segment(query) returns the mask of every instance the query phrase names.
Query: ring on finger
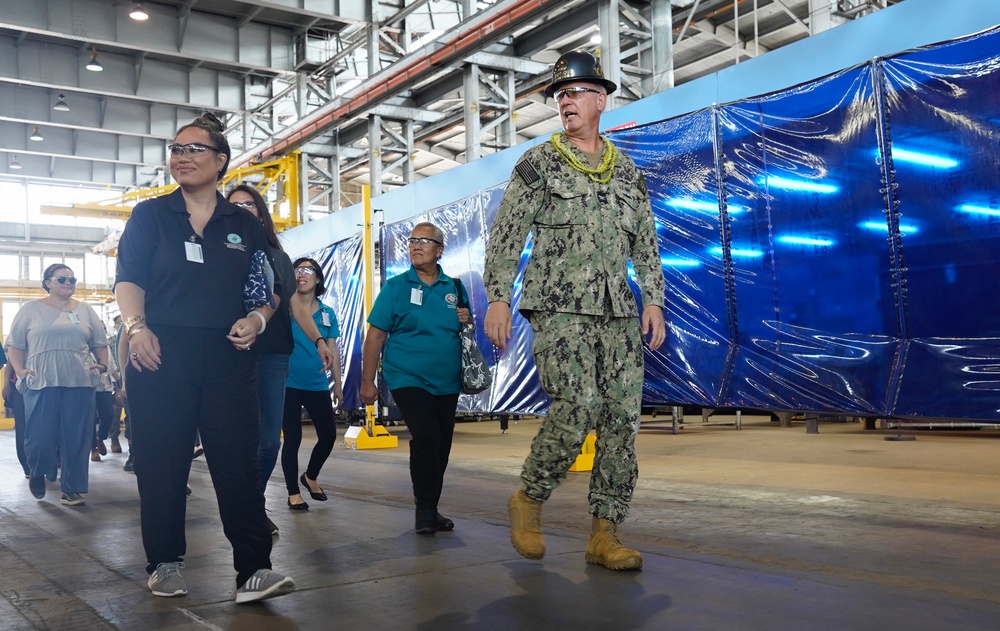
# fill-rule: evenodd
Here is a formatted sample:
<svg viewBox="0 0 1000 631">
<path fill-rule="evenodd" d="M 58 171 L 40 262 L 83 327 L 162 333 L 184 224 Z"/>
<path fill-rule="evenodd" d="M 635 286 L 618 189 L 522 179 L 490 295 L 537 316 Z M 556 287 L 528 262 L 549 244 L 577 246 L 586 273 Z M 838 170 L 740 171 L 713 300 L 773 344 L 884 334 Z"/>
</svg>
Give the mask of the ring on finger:
<svg viewBox="0 0 1000 631">
<path fill-rule="evenodd" d="M 138 359 L 138 353 L 136 352 L 132 352 L 131 355 L 132 359 Z"/>
</svg>

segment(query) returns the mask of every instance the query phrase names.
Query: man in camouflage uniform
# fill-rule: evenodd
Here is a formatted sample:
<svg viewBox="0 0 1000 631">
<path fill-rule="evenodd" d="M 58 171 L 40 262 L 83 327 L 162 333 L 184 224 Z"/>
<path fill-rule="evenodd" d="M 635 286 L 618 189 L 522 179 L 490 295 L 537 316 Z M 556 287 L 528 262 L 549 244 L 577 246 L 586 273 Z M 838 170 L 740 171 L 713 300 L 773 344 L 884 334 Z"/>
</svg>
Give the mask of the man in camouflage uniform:
<svg viewBox="0 0 1000 631">
<path fill-rule="evenodd" d="M 653 218 L 644 178 L 633 162 L 599 134 L 599 121 L 607 96 L 618 86 L 604 78 L 595 56 L 575 51 L 559 58 L 545 94 L 556 99 L 564 132 L 527 151 L 515 168 L 491 229 L 483 278 L 490 303 L 485 320 L 487 336 L 502 350 L 511 333 L 510 295 L 519 259 L 529 231 L 535 235 L 531 259 L 524 276 L 520 311 L 531 323 L 534 333 L 533 353 L 541 384 L 553 401 L 522 469 L 520 490 L 509 501 L 512 544 L 523 557 L 540 559 L 545 551 L 541 525 L 541 505 L 561 482 L 578 454 L 589 429 L 597 424 L 596 454 L 590 484 L 589 507 L 593 522 L 585 560 L 616 570 L 639 569 L 643 560 L 638 552 L 621 545 L 615 529 L 626 517 L 638 474 L 633 442 L 638 428 L 643 380 L 643 336 L 649 336 L 649 347 L 656 350 L 666 338 L 662 311 L 665 289 Z M 642 290 L 641 335 L 636 302 L 627 284 L 627 260 L 631 259 Z"/>
</svg>

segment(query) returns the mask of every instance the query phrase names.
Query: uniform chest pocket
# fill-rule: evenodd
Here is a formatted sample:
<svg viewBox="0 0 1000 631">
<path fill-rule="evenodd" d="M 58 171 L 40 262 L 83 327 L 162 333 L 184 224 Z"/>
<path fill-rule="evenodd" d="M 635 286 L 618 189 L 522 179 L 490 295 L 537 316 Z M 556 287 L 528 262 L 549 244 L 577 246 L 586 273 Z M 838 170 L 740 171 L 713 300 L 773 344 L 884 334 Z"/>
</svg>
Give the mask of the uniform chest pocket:
<svg viewBox="0 0 1000 631">
<path fill-rule="evenodd" d="M 637 230 L 639 212 L 643 202 L 643 198 L 638 193 L 627 190 L 620 190 L 615 192 L 615 197 L 617 201 L 618 211 L 616 220 L 620 228 L 631 235 L 635 234 Z"/>
<path fill-rule="evenodd" d="M 588 189 L 557 183 L 550 190 L 550 203 L 544 206 L 537 216 L 536 221 L 539 225 L 553 228 L 566 227 L 588 223 L 587 210 L 590 200 L 591 193 Z"/>
</svg>

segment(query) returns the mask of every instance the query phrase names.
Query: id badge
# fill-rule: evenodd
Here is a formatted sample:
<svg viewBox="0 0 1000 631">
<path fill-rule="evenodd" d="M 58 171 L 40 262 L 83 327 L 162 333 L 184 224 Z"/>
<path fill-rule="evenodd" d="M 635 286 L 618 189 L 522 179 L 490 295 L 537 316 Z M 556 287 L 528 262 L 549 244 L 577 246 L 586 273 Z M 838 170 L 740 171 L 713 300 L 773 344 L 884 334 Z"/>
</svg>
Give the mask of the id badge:
<svg viewBox="0 0 1000 631">
<path fill-rule="evenodd" d="M 330 317 L 328 312 L 323 311 L 321 315 L 322 325 L 325 327 L 331 327 L 331 322 Z"/>
<path fill-rule="evenodd" d="M 81 320 L 78 314 L 74 312 L 68 312 L 67 317 L 70 323 L 75 324 L 79 324 Z"/>
<path fill-rule="evenodd" d="M 204 262 L 201 244 L 187 241 L 185 244 L 186 257 L 188 262 L 204 263 Z"/>
<path fill-rule="evenodd" d="M 411 296 L 410 300 L 411 304 L 418 305 L 422 305 L 422 289 L 418 288 L 411 288 Z"/>
</svg>

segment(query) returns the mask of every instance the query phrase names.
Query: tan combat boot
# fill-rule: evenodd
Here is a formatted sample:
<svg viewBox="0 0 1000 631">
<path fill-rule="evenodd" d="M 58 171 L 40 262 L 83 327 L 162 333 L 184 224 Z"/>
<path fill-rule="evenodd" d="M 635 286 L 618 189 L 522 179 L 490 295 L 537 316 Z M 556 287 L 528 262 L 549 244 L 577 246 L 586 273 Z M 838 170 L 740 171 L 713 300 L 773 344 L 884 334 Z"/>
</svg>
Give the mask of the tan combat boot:
<svg viewBox="0 0 1000 631">
<path fill-rule="evenodd" d="M 586 562 L 593 564 L 598 564 L 612 570 L 627 570 L 640 569 L 642 565 L 642 559 L 640 553 L 636 550 L 624 547 L 616 534 L 617 524 L 607 520 L 592 516 L 591 532 L 586 553 Z"/>
<path fill-rule="evenodd" d="M 510 499 L 508 503 L 508 509 L 511 522 L 510 538 L 513 545 L 519 554 L 529 559 L 541 559 L 545 553 L 545 547 L 541 523 L 541 514 L 542 502 L 532 499 L 519 490 Z"/>
</svg>

